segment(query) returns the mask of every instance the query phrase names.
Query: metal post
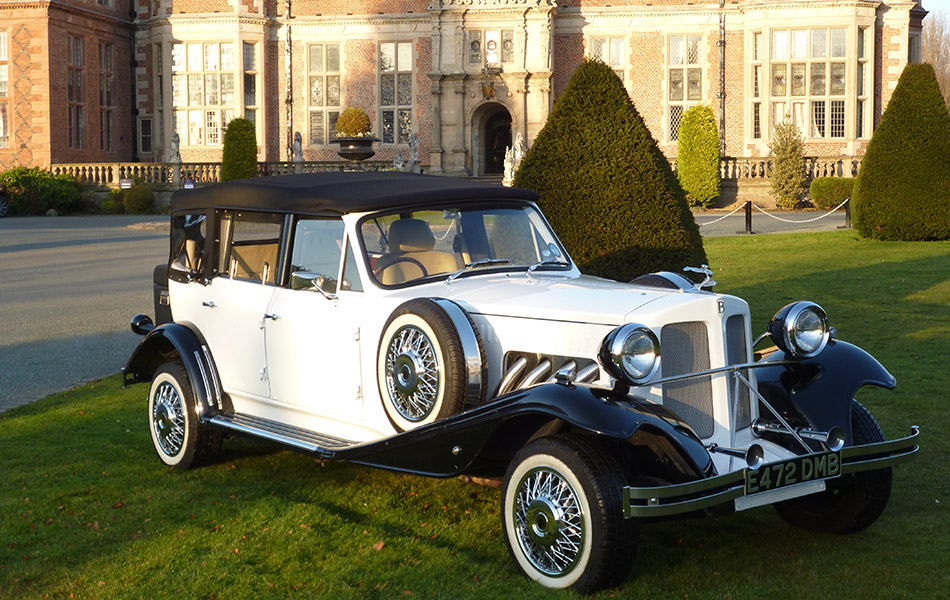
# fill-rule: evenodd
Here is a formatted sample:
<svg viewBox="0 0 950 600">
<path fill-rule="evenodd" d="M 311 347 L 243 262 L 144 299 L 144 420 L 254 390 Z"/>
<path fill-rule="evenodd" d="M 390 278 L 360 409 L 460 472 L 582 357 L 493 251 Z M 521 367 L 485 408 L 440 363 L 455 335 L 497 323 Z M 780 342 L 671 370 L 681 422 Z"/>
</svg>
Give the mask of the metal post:
<svg viewBox="0 0 950 600">
<path fill-rule="evenodd" d="M 737 234 L 748 234 L 750 235 L 754 233 L 752 229 L 752 201 L 747 201 L 744 206 L 745 218 L 745 229 L 742 231 L 738 231 Z"/>
<path fill-rule="evenodd" d="M 845 225 L 836 227 L 839 229 L 852 229 L 851 210 L 851 202 L 850 198 L 846 200 L 845 209 Z"/>
</svg>

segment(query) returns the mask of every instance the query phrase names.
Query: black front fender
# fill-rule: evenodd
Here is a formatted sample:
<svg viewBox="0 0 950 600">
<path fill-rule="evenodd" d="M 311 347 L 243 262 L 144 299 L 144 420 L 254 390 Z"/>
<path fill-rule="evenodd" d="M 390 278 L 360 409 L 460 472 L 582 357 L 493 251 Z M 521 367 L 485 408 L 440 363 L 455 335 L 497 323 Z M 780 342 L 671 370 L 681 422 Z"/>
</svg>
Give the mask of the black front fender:
<svg viewBox="0 0 950 600">
<path fill-rule="evenodd" d="M 220 411 L 222 404 L 222 394 L 217 372 L 211 353 L 200 334 L 186 324 L 180 323 L 167 323 L 156 328 L 145 335 L 133 352 L 123 370 L 123 386 L 133 383 L 149 382 L 161 364 L 177 357 L 183 363 L 197 401 L 200 415 L 204 417 Z"/>
<path fill-rule="evenodd" d="M 842 341 L 834 340 L 816 357 L 786 364 L 763 367 L 756 370 L 758 389 L 768 402 L 786 418 L 820 431 L 827 431 L 836 425 L 845 431 L 847 446 L 852 444 L 850 415 L 852 398 L 861 386 L 871 385 L 893 390 L 897 380 L 872 356 L 857 346 Z M 759 364 L 778 363 L 791 359 L 778 350 L 763 359 Z M 760 412 L 766 420 L 770 416 L 766 409 Z"/>
<path fill-rule="evenodd" d="M 632 443 L 639 432 L 659 441 L 672 454 L 663 458 L 675 461 L 684 478 L 700 478 L 712 471 L 711 460 L 701 441 L 685 424 L 660 406 L 642 402 L 628 395 L 583 385 L 569 386 L 551 383 L 514 392 L 470 411 L 379 441 L 338 451 L 331 458 L 400 471 L 432 476 L 452 476 L 464 473 L 490 477 L 503 475 L 514 453 L 552 422 L 568 424 L 577 433 Z"/>
</svg>

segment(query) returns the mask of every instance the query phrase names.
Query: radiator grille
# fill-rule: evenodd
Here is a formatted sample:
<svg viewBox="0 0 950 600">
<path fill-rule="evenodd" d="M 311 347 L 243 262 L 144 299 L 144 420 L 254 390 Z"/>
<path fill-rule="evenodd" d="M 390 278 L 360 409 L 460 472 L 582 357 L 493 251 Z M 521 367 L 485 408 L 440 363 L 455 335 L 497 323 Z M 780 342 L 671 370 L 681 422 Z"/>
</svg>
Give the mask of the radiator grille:
<svg viewBox="0 0 950 600">
<path fill-rule="evenodd" d="M 663 376 L 668 377 L 706 370 L 710 368 L 709 342 L 706 324 L 702 322 L 685 322 L 663 326 L 661 333 L 662 363 Z M 663 402 L 665 406 L 685 420 L 694 430 L 701 439 L 713 436 L 714 428 L 711 376 L 704 376 L 663 385 Z"/>
<path fill-rule="evenodd" d="M 743 315 L 734 315 L 728 318 L 726 326 L 727 360 L 730 365 L 741 364 L 747 362 L 747 342 L 745 332 L 745 319 Z M 751 425 L 750 393 L 748 387 L 740 383 L 736 422 L 736 428 L 744 428 Z M 743 369 L 741 373 L 747 380 L 749 376 L 748 369 Z"/>
</svg>

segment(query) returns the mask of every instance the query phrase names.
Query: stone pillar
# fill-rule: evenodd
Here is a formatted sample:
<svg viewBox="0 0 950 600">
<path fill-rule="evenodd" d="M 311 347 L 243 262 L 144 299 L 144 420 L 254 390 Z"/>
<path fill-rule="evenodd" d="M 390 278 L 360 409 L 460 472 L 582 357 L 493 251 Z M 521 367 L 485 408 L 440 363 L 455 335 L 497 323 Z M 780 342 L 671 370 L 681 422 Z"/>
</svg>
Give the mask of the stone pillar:
<svg viewBox="0 0 950 600">
<path fill-rule="evenodd" d="M 433 74 L 430 77 L 432 81 L 431 89 L 432 99 L 432 142 L 429 161 L 430 165 L 430 172 L 435 173 L 443 173 L 442 162 L 443 149 L 442 144 L 442 130 L 441 75 Z"/>
</svg>

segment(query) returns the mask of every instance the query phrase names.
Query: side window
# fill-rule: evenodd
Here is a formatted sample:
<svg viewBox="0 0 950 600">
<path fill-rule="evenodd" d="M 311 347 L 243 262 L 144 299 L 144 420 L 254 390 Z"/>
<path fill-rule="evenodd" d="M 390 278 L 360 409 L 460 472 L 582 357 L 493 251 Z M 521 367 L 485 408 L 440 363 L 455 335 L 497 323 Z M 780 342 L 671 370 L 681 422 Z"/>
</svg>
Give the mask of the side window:
<svg viewBox="0 0 950 600">
<path fill-rule="evenodd" d="M 291 255 L 291 288 L 296 289 L 308 289 L 317 286 L 329 293 L 334 293 L 338 290 L 337 280 L 340 270 L 344 232 L 343 222 L 338 219 L 305 219 L 297 222 L 294 234 L 294 240 Z"/>
<path fill-rule="evenodd" d="M 347 249 L 344 269 L 342 289 L 357 292 L 362 292 L 363 288 L 352 246 L 352 239 L 346 246 Z"/>
<path fill-rule="evenodd" d="M 171 268 L 180 271 L 195 274 L 201 273 L 204 267 L 207 233 L 207 220 L 205 214 L 183 214 L 172 217 L 172 239 Z"/>
<path fill-rule="evenodd" d="M 222 240 L 228 233 L 230 238 L 224 257 L 228 275 L 231 279 L 243 279 L 265 284 L 275 284 L 279 270 L 278 259 L 282 228 L 284 219 L 283 215 L 268 213 L 234 212 L 224 214 L 222 221 Z"/>
</svg>

